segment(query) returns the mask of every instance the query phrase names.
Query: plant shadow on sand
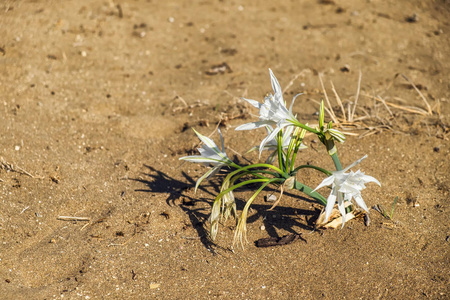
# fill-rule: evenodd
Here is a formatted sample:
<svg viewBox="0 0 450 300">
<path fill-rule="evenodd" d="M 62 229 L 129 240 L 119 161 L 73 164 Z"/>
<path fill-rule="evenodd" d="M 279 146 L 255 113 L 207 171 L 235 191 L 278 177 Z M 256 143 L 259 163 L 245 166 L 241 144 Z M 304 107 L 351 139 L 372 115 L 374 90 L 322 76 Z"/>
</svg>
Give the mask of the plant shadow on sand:
<svg viewBox="0 0 450 300">
<path fill-rule="evenodd" d="M 209 234 L 209 229 L 207 224 L 211 208 L 216 195 L 220 192 L 219 188 L 220 184 L 214 180 L 209 181 L 210 184 L 201 184 L 198 189 L 210 195 L 210 197 L 196 197 L 194 192 L 195 180 L 184 172 L 182 174 L 186 181 L 180 181 L 148 165 L 144 165 L 149 171 L 142 174 L 147 178 L 130 178 L 130 180 L 136 181 L 146 185 L 146 189 L 136 189 L 135 192 L 143 192 L 159 194 L 168 194 L 166 201 L 167 205 L 172 206 L 177 206 L 183 210 L 188 216 L 192 226 L 196 230 L 202 244 L 213 253 L 216 253 L 215 247 L 222 248 L 211 240 Z M 296 228 L 310 231 L 314 230 L 314 222 L 317 218 L 319 214 L 319 210 L 307 210 L 291 207 L 279 205 L 272 210 L 270 210 L 272 203 L 265 202 L 269 204 L 252 204 L 251 209 L 251 213 L 247 220 L 248 225 L 255 222 L 262 217 L 265 230 L 270 237 L 279 238 L 278 231 L 283 231 L 292 234 L 299 234 Z M 293 197 L 303 201 L 315 203 L 313 200 L 291 193 L 285 192 L 283 197 Z M 238 214 L 242 210 L 246 203 L 236 195 L 236 202 Z M 240 192 L 256 190 L 258 186 L 256 184 L 240 189 Z M 277 193 L 277 189 L 265 188 L 265 192 Z M 202 202 L 205 205 L 197 205 Z"/>
</svg>

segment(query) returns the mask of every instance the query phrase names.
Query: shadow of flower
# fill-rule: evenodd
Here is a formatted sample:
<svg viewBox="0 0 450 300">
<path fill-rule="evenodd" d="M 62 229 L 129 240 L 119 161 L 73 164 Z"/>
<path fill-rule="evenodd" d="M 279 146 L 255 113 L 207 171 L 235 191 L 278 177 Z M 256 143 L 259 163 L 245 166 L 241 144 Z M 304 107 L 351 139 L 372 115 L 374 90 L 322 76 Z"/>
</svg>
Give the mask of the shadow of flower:
<svg viewBox="0 0 450 300">
<path fill-rule="evenodd" d="M 198 189 L 210 196 L 207 197 L 197 197 L 194 192 L 195 180 L 185 172 L 181 172 L 184 178 L 183 182 L 174 178 L 159 170 L 147 165 L 143 165 L 149 170 L 143 174 L 146 178 L 131 178 L 129 179 L 144 184 L 147 188 L 140 189 L 136 189 L 137 192 L 145 192 L 161 194 L 167 194 L 166 203 L 170 206 L 179 206 L 188 216 L 192 226 L 196 231 L 203 245 L 214 254 L 216 253 L 216 247 L 223 248 L 219 246 L 210 239 L 209 230 L 207 221 L 211 210 L 206 207 L 211 207 L 217 194 L 220 192 L 220 176 L 202 184 Z M 279 205 L 272 210 L 269 210 L 273 203 L 263 202 L 263 204 L 253 203 L 246 223 L 250 224 L 262 218 L 265 229 L 270 237 L 280 237 L 278 232 L 283 231 L 298 235 L 296 228 L 307 230 L 313 230 L 312 219 L 316 218 L 319 213 L 315 210 L 307 210 L 291 207 Z M 239 195 L 243 192 L 249 192 L 254 191 L 260 186 L 257 184 L 252 184 L 239 189 L 236 195 L 236 203 L 238 212 L 242 210 L 246 203 Z M 293 197 L 304 201 L 316 203 L 313 200 L 290 193 L 285 192 L 282 198 L 289 197 Z M 271 193 L 276 193 L 276 189 L 266 187 L 265 191 Z M 202 202 L 205 205 L 197 205 Z M 222 177 L 226 171 L 221 173 Z"/>
</svg>

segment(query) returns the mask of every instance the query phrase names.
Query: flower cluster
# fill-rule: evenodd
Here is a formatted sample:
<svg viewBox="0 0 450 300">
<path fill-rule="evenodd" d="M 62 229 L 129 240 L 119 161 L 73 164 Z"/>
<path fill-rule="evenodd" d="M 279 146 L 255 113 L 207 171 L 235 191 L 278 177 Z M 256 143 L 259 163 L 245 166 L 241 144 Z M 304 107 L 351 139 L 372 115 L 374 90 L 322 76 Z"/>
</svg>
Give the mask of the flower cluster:
<svg viewBox="0 0 450 300">
<path fill-rule="evenodd" d="M 345 135 L 340 131 L 334 128 L 331 121 L 325 125 L 324 118 L 324 106 L 322 101 L 319 111 L 318 127 L 313 128 L 306 124 L 301 123 L 293 113 L 292 108 L 295 100 L 300 94 L 296 95 L 288 109 L 284 100 L 281 87 L 273 72 L 269 69 L 273 93 L 266 96 L 263 103 L 249 99 L 243 99 L 259 110 L 259 120 L 238 126 L 235 130 L 250 130 L 264 127 L 267 131 L 267 135 L 261 142 L 259 146 L 255 146 L 250 150 L 259 150 L 259 157 L 265 149 L 270 152 L 266 162 L 241 166 L 233 162 L 226 154 L 222 136 L 219 129 L 222 150 L 213 141 L 194 130 L 204 146 L 198 149 L 200 156 L 190 156 L 179 158 L 183 160 L 202 163 L 213 166 L 197 180 L 195 191 L 204 179 L 208 179 L 219 172 L 222 167 L 228 166 L 231 171 L 224 178 L 220 192 L 215 198 L 209 220 L 211 225 L 210 233 L 212 240 L 216 238 L 218 232 L 219 222 L 222 218 L 227 219 L 230 215 L 237 216 L 235 199 L 233 191 L 238 188 L 251 184 L 260 183 L 260 187 L 248 200 L 237 222 L 235 237 L 235 242 L 243 243 L 246 233 L 246 223 L 249 207 L 261 191 L 268 185 L 274 185 L 280 187 L 281 191 L 278 199 L 272 208 L 276 206 L 280 200 L 284 189 L 295 189 L 304 193 L 325 207 L 325 222 L 329 218 L 336 202 L 343 219 L 342 226 L 344 226 L 347 204 L 353 200 L 364 210 L 368 213 L 368 209 L 363 199 L 361 193 L 367 183 L 374 182 L 380 185 L 378 180 L 359 171 L 348 171 L 368 156 L 365 156 L 343 169 L 339 159 L 335 142 L 344 143 Z M 307 147 L 302 143 L 307 132 L 314 133 L 324 145 L 335 166 L 336 171 L 329 171 L 320 167 L 307 164 L 295 166 L 298 151 Z M 302 168 L 311 168 L 323 173 L 327 176 L 314 190 L 296 179 L 296 175 Z M 327 199 L 316 191 L 331 184 L 331 191 Z"/>
</svg>

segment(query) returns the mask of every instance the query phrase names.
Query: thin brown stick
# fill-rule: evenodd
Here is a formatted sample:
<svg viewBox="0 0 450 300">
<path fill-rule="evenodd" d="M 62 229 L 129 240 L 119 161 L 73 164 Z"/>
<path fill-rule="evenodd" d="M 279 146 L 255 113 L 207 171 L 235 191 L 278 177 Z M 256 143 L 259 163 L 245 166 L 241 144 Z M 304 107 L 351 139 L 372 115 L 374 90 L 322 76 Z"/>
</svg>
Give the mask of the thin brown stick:
<svg viewBox="0 0 450 300">
<path fill-rule="evenodd" d="M 432 115 L 432 111 L 431 107 L 428 102 L 424 96 L 421 92 L 412 81 L 407 78 L 404 74 L 400 74 L 403 78 L 409 82 L 418 93 L 424 102 L 427 108 L 429 116 L 430 115 Z"/>
<path fill-rule="evenodd" d="M 375 97 L 374 98 L 375 100 L 381 102 L 383 102 L 384 101 L 387 105 L 395 108 L 413 113 L 424 115 L 425 115 L 429 114 L 424 110 L 420 108 L 416 107 L 406 106 L 397 105 L 380 99 L 381 98 Z M 364 96 L 369 97 L 373 97 L 372 95 L 368 95 L 362 94 Z"/>
<path fill-rule="evenodd" d="M 208 137 L 211 138 L 212 135 L 216 132 L 220 125 L 222 121 L 223 120 L 219 120 L 219 121 L 216 126 L 215 128 Z"/>
<path fill-rule="evenodd" d="M 272 211 L 278 204 L 280 201 L 282 197 L 284 189 L 282 184 L 281 187 L 280 195 L 276 201 L 274 203 L 270 209 L 268 209 L 268 211 Z"/>
<path fill-rule="evenodd" d="M 311 72 L 311 70 L 309 69 L 305 69 L 300 72 L 301 73 L 296 74 L 293 78 L 287 85 L 284 89 L 283 92 L 283 94 L 292 86 L 295 81 L 296 79 L 297 81 L 298 77 L 302 75 L 306 72 Z"/>
<path fill-rule="evenodd" d="M 338 122 L 333 110 L 331 107 L 331 103 L 330 102 L 326 91 L 321 77 L 323 75 L 319 74 L 319 78 L 324 95 L 327 103 L 330 109 L 328 110 L 327 110 L 330 115 L 330 116 L 335 124 L 336 124 L 340 123 Z"/>
<path fill-rule="evenodd" d="M 0 169 L 3 169 L 7 171 L 10 171 L 25 175 L 29 176 L 30 177 L 35 178 L 35 176 L 34 176 L 25 170 L 8 162 L 2 157 L 0 159 Z"/>
<path fill-rule="evenodd" d="M 85 217 L 68 216 L 59 216 L 58 215 L 57 220 L 68 221 L 88 221 L 89 223 L 90 219 L 91 218 Z"/>
<path fill-rule="evenodd" d="M 381 96 L 377 96 L 381 101 L 385 107 L 387 111 L 388 111 L 391 116 L 392 118 L 393 116 L 393 115 L 392 111 L 391 111 L 386 103 L 386 102 Z"/>
<path fill-rule="evenodd" d="M 136 235 L 132 235 L 134 236 L 131 236 L 128 240 L 123 243 L 118 244 L 116 243 L 111 243 L 107 246 L 124 246 L 130 242 L 134 237 Z"/>
<path fill-rule="evenodd" d="M 344 119 L 346 119 L 346 116 L 344 107 L 340 98 L 336 90 L 332 81 L 330 81 L 332 87 L 332 91 L 334 92 L 336 99 L 338 103 L 341 108 L 341 110 L 343 114 Z"/>
<path fill-rule="evenodd" d="M 180 96 L 179 96 L 177 93 L 174 99 L 174 100 L 178 99 L 186 106 L 184 107 L 188 107 L 188 105 L 186 101 Z"/>
<path fill-rule="evenodd" d="M 199 240 L 203 237 L 199 236 L 195 237 L 181 236 L 182 239 L 191 240 Z"/>
<path fill-rule="evenodd" d="M 438 116 L 442 115 L 441 114 L 440 105 L 440 101 L 438 98 L 437 101 L 433 108 L 433 110 L 437 112 Z"/>
</svg>

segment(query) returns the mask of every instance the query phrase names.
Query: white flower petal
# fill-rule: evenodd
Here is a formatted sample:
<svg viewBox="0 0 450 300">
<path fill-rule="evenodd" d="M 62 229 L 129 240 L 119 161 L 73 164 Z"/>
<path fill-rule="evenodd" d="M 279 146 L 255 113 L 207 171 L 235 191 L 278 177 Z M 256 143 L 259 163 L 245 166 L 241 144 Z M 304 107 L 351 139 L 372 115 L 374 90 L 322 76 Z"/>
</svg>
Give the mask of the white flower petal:
<svg viewBox="0 0 450 300">
<path fill-rule="evenodd" d="M 250 130 L 259 128 L 264 126 L 271 125 L 272 122 L 264 121 L 256 121 L 258 122 L 253 122 L 244 124 L 237 127 L 235 130 Z"/>
<path fill-rule="evenodd" d="M 368 157 L 366 156 L 368 155 L 364 155 L 362 158 L 354 162 L 343 170 L 345 172 L 352 168 L 353 167 L 359 164 L 363 160 Z"/>
<path fill-rule="evenodd" d="M 195 190 L 194 190 L 196 194 L 196 192 L 200 183 L 213 172 L 214 168 L 213 168 L 209 170 L 198 179 L 195 186 Z"/>
<path fill-rule="evenodd" d="M 298 96 L 303 95 L 303 93 L 298 93 L 300 94 L 296 94 L 293 98 L 293 99 L 289 108 L 289 112 L 293 113 L 292 112 L 293 105 L 295 101 Z"/>
<path fill-rule="evenodd" d="M 274 75 L 271 69 L 269 67 L 269 73 L 270 73 L 272 89 L 273 89 L 275 94 L 277 94 L 281 95 L 282 93 L 281 87 L 277 79 Z"/>
<path fill-rule="evenodd" d="M 344 199 L 342 195 L 342 193 L 338 193 L 337 202 L 338 200 L 338 208 L 341 214 L 343 220 L 342 221 L 342 228 L 345 223 L 345 219 L 346 211 L 345 206 Z"/>
<path fill-rule="evenodd" d="M 260 145 L 260 157 L 266 143 L 274 138 L 278 133 L 281 129 L 282 128 L 276 127 L 269 135 L 264 138 Z"/>
<path fill-rule="evenodd" d="M 380 182 L 378 180 L 371 176 L 365 175 L 363 177 L 363 181 L 366 183 L 373 182 L 377 183 L 380 187 L 381 186 Z"/>
<path fill-rule="evenodd" d="M 217 159 L 205 157 L 199 156 L 185 156 L 187 157 L 183 157 L 179 158 L 179 160 L 183 160 L 191 162 L 200 163 L 210 163 L 214 165 L 215 164 L 222 163 L 223 161 L 223 159 Z"/>
<path fill-rule="evenodd" d="M 327 200 L 327 204 L 325 210 L 325 218 L 324 223 L 327 222 L 330 216 L 336 201 L 337 196 L 336 198 L 335 192 L 334 194 L 333 191 L 332 191 L 328 197 Z"/>
<path fill-rule="evenodd" d="M 260 108 L 262 104 L 259 102 L 255 100 L 243 98 L 242 99 L 246 101 L 256 108 L 260 109 L 258 108 Z"/>
<path fill-rule="evenodd" d="M 222 152 L 225 152 L 224 141 L 220 128 L 218 128 L 218 131 L 220 136 L 222 148 Z"/>
<path fill-rule="evenodd" d="M 213 168 L 212 167 L 212 172 L 205 178 L 208 179 L 209 179 L 215 175 L 219 172 L 223 165 L 218 165 L 220 166 L 217 166 Z"/>
<path fill-rule="evenodd" d="M 210 148 L 217 147 L 213 140 L 199 133 L 194 129 L 193 129 L 196 134 L 201 141 Z"/>
<path fill-rule="evenodd" d="M 325 186 L 331 185 L 334 181 L 336 176 L 332 175 L 328 177 L 323 180 L 313 191 L 313 192 Z"/>
<path fill-rule="evenodd" d="M 361 207 L 367 212 L 368 212 L 368 208 L 365 203 L 363 199 L 360 194 L 358 194 L 353 196 L 357 204 Z"/>
</svg>

